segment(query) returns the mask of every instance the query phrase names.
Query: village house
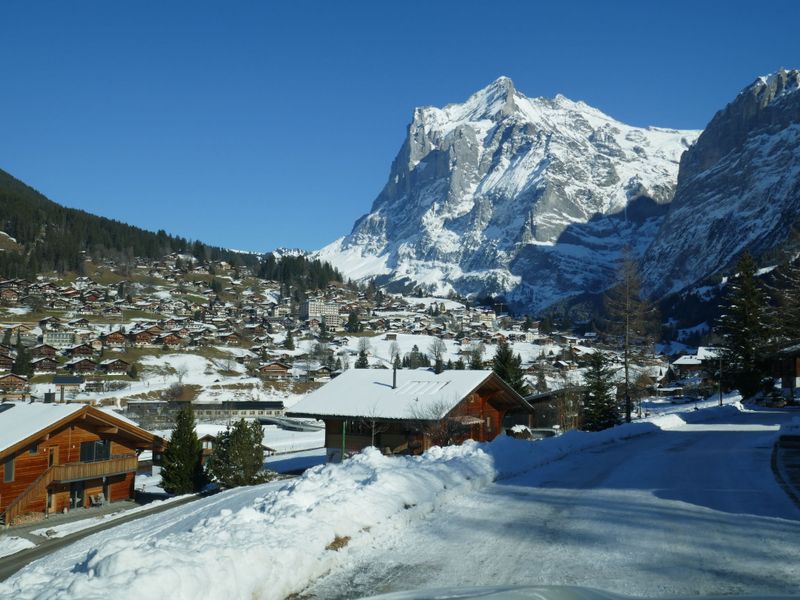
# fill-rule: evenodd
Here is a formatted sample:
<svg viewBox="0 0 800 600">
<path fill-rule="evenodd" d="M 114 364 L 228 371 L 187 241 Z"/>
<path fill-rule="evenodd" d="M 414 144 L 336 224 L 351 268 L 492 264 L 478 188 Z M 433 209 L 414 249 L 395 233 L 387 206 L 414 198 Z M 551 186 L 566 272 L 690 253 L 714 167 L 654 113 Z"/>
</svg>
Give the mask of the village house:
<svg viewBox="0 0 800 600">
<path fill-rule="evenodd" d="M 9 374 L 0 375 L 0 390 L 7 392 L 16 392 L 25 390 L 28 386 L 28 379 L 24 376 L 8 373 Z"/>
<path fill-rule="evenodd" d="M 524 399 L 492 371 L 445 371 L 439 375 L 427 370 L 388 370 L 350 369 L 304 398 L 288 412 L 288 416 L 315 418 L 325 421 L 327 458 L 329 462 L 340 462 L 342 457 L 373 445 L 388 453 L 419 454 L 433 445 L 459 443 L 467 439 L 490 441 L 503 430 L 503 419 L 508 411 L 520 412 L 531 410 Z"/>
<path fill-rule="evenodd" d="M 124 360 L 116 358 L 100 361 L 99 366 L 100 370 L 107 374 L 126 374 L 130 368 L 130 364 Z"/>
<path fill-rule="evenodd" d="M 58 367 L 58 362 L 54 359 L 52 357 L 44 356 L 31 361 L 31 363 L 34 373 L 38 374 L 47 373 L 55 373 Z"/>
<path fill-rule="evenodd" d="M 164 441 L 127 421 L 93 407 L 74 404 L 18 403 L 2 403 L 0 407 L 0 462 L 4 473 L 0 484 L 0 510 L 5 524 L 13 524 L 21 515 L 32 512 L 44 515 L 133 497 L 135 475 L 138 463 L 137 454 L 143 450 L 161 452 L 164 448 Z"/>
<path fill-rule="evenodd" d="M 127 342 L 126 335 L 119 331 L 113 331 L 106 335 L 101 338 L 106 347 L 124 347 Z"/>
<path fill-rule="evenodd" d="M 97 368 L 97 364 L 93 359 L 85 358 L 78 358 L 70 361 L 65 364 L 65 369 L 73 373 L 93 373 Z"/>
<path fill-rule="evenodd" d="M 31 356 L 35 358 L 42 357 L 55 357 L 57 353 L 57 350 L 54 346 L 46 344 L 40 344 L 31 349 Z"/>
<path fill-rule="evenodd" d="M 259 376 L 269 380 L 282 380 L 289 379 L 290 375 L 289 370 L 293 367 L 285 363 L 278 361 L 272 361 L 274 362 L 266 363 L 258 368 Z"/>
</svg>

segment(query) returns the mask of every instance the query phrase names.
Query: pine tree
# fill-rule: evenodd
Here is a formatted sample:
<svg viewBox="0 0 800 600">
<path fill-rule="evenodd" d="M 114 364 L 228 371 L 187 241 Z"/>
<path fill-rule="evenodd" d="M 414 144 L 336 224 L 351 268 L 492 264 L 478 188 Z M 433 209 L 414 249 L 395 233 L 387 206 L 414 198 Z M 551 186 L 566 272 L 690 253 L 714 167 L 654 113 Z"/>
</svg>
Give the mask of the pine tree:
<svg viewBox="0 0 800 600">
<path fill-rule="evenodd" d="M 355 369 L 364 369 L 369 368 L 369 363 L 366 351 L 362 349 L 359 352 L 358 357 L 354 365 Z"/>
<path fill-rule="evenodd" d="M 218 436 L 214 448 L 214 452 L 209 462 L 209 473 L 222 487 L 227 488 L 263 483 L 273 478 L 274 474 L 264 470 L 263 429 L 258 421 L 248 422 L 241 418 Z"/>
<path fill-rule="evenodd" d="M 543 369 L 539 368 L 537 371 L 537 380 L 535 386 L 536 391 L 539 393 L 547 392 L 548 388 Z"/>
<path fill-rule="evenodd" d="M 33 376 L 33 366 L 31 362 L 31 356 L 26 347 L 21 342 L 20 337 L 18 334 L 16 345 L 16 357 L 12 365 L 11 372 L 17 375 L 28 377 Z"/>
<path fill-rule="evenodd" d="M 768 324 L 767 297 L 756 277 L 756 263 L 746 251 L 740 258 L 736 268 L 737 273 L 729 278 L 721 315 L 717 329 L 724 341 L 723 360 L 725 364 L 724 371 L 731 374 L 734 384 L 745 398 L 751 397 L 758 392 L 763 377 L 767 372 L 766 351 L 770 342 L 771 332 Z"/>
<path fill-rule="evenodd" d="M 469 354 L 469 370 L 483 370 L 484 366 L 482 356 L 482 350 L 478 348 L 472 350 Z"/>
<path fill-rule="evenodd" d="M 285 349 L 290 350 L 294 350 L 295 346 L 291 331 L 292 330 L 288 330 L 283 345 Z"/>
<path fill-rule="evenodd" d="M 621 422 L 620 411 L 614 393 L 614 386 L 612 382 L 612 372 L 608 365 L 607 357 L 598 351 L 590 355 L 588 369 L 584 377 L 586 391 L 584 395 L 582 429 L 589 431 L 599 431 L 617 425 Z"/>
<path fill-rule="evenodd" d="M 462 357 L 459 357 L 454 364 L 454 369 L 457 370 L 465 370 L 466 366 L 464 361 Z"/>
<path fill-rule="evenodd" d="M 168 493 L 183 494 L 200 491 L 207 481 L 202 462 L 202 448 L 195 431 L 195 420 L 191 404 L 187 402 L 178 412 L 169 445 L 163 455 L 163 463 L 161 471 L 162 479 L 162 486 Z"/>
<path fill-rule="evenodd" d="M 361 327 L 357 312 L 353 311 L 348 314 L 348 319 L 345 325 L 345 329 L 350 333 L 356 333 L 360 331 Z"/>
<path fill-rule="evenodd" d="M 512 349 L 507 342 L 503 341 L 497 347 L 493 360 L 493 371 L 513 389 L 523 396 L 528 393 L 528 387 L 524 380 L 524 375 L 521 366 L 521 356 L 514 354 Z"/>
</svg>

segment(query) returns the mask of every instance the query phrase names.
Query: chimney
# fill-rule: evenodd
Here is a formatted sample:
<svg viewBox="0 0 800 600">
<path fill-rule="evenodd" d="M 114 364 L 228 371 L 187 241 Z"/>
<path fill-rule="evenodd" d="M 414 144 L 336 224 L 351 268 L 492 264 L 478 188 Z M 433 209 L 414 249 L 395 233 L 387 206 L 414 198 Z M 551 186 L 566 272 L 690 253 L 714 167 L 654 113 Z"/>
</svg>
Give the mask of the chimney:
<svg viewBox="0 0 800 600">
<path fill-rule="evenodd" d="M 396 366 L 393 366 L 393 378 L 392 389 L 394 389 L 396 388 L 397 376 L 397 371 Z"/>
</svg>

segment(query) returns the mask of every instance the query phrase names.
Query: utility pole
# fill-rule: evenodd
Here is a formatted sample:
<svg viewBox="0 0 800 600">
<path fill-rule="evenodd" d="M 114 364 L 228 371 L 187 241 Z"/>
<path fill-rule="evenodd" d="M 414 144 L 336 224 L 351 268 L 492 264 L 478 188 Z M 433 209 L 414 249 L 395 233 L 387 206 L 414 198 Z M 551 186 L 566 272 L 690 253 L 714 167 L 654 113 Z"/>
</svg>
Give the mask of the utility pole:
<svg viewBox="0 0 800 600">
<path fill-rule="evenodd" d="M 345 452 L 346 442 L 345 444 L 346 436 L 347 420 L 343 420 L 342 425 L 342 445 L 341 462 L 343 462 L 345 457 Z"/>
<path fill-rule="evenodd" d="M 719 373 L 718 382 L 719 402 L 719 406 L 723 406 L 722 389 L 722 352 L 718 351 L 719 353 Z"/>
</svg>

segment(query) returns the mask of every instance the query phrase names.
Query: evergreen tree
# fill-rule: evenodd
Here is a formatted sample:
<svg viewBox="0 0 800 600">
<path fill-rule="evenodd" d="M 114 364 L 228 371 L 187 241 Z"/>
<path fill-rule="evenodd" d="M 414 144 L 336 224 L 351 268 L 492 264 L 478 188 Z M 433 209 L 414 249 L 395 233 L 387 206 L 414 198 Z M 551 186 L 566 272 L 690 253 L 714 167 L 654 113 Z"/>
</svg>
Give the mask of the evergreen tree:
<svg viewBox="0 0 800 600">
<path fill-rule="evenodd" d="M 186 402 L 177 414 L 175 425 L 171 436 L 169 445 L 163 455 L 163 462 L 161 471 L 162 479 L 162 486 L 168 493 L 183 494 L 200 491 L 207 481 L 202 462 L 202 448 L 195 431 L 195 420 L 191 403 Z"/>
<path fill-rule="evenodd" d="M 358 333 L 361 329 L 361 325 L 356 311 L 349 312 L 347 323 L 346 321 L 345 327 L 346 331 L 350 333 Z"/>
<path fill-rule="evenodd" d="M 357 369 L 364 369 L 369 368 L 369 364 L 367 355 L 365 350 L 361 349 L 359 352 L 358 357 L 355 363 L 354 367 Z"/>
<path fill-rule="evenodd" d="M 480 348 L 476 348 L 469 352 L 469 370 L 483 370 L 484 366 L 482 356 L 483 352 Z"/>
<path fill-rule="evenodd" d="M 521 366 L 521 356 L 514 354 L 510 345 L 503 340 L 497 347 L 493 360 L 493 368 L 494 372 L 519 394 L 525 396 L 528 392 L 528 387 L 524 380 L 524 375 Z"/>
<path fill-rule="evenodd" d="M 20 337 L 18 334 L 16 345 L 16 357 L 12 365 L 11 372 L 17 375 L 27 377 L 31 377 L 33 374 L 33 366 L 31 362 L 31 356 L 26 347 L 21 342 Z"/>
<path fill-rule="evenodd" d="M 767 298 L 756 277 L 756 263 L 746 251 L 740 258 L 736 268 L 737 273 L 729 278 L 721 315 L 717 329 L 723 339 L 723 360 L 726 365 L 724 371 L 731 374 L 734 384 L 745 398 L 751 397 L 759 390 L 762 378 L 767 372 L 766 352 L 770 341 L 770 329 L 768 325 L 767 306 Z"/>
<path fill-rule="evenodd" d="M 12 332 L 11 328 L 7 328 L 4 333 L 2 340 L 2 344 L 5 346 L 10 346 L 11 344 Z"/>
<path fill-rule="evenodd" d="M 462 357 L 459 357 L 454 364 L 454 369 L 457 370 L 465 370 L 466 366 L 464 361 Z"/>
<path fill-rule="evenodd" d="M 548 388 L 543 369 L 539 368 L 537 371 L 537 380 L 535 386 L 536 391 L 539 393 L 547 392 Z"/>
<path fill-rule="evenodd" d="M 584 399 L 582 429 L 589 431 L 599 431 L 617 425 L 621 422 L 620 410 L 614 394 L 614 386 L 612 382 L 612 372 L 608 365 L 607 359 L 601 352 L 597 351 L 590 355 L 588 369 L 584 377 L 586 388 Z"/>
<path fill-rule="evenodd" d="M 258 420 L 250 423 L 241 418 L 217 437 L 213 454 L 209 462 L 209 473 L 222 487 L 227 488 L 263 483 L 273 478 L 274 474 L 264 470 L 263 429 Z"/>
<path fill-rule="evenodd" d="M 288 350 L 294 350 L 295 346 L 291 331 L 292 330 L 287 330 L 286 338 L 285 339 L 283 343 L 284 348 Z"/>
</svg>

